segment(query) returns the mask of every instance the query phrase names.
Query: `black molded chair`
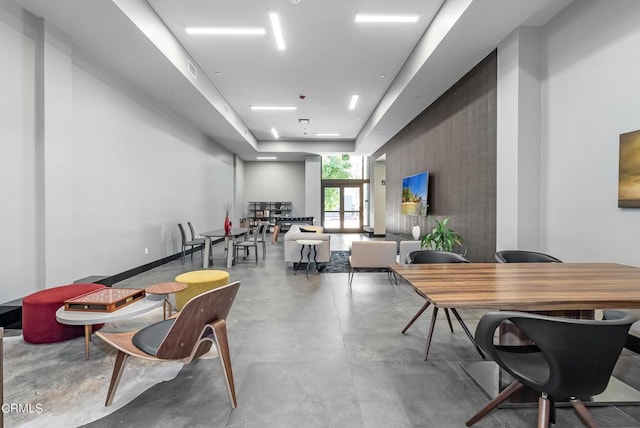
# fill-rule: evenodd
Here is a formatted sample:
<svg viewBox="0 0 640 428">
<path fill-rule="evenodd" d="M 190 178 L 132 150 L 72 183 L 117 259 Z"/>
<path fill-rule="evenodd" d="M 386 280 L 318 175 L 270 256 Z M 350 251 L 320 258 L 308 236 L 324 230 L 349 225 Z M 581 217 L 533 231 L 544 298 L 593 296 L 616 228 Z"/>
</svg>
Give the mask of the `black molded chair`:
<svg viewBox="0 0 640 428">
<path fill-rule="evenodd" d="M 448 263 L 471 263 L 466 258 L 456 253 L 433 250 L 419 250 L 409 253 L 407 258 L 411 264 L 425 264 Z M 466 325 L 455 308 L 450 309 L 473 344 L 482 358 L 486 358 L 485 357 Z M 403 335 L 431 304 L 431 302 L 427 300 L 427 296 L 422 293 L 418 289 L 413 289 L 427 301 L 404 328 L 402 331 Z M 425 350 L 425 360 L 427 360 L 438 311 L 438 307 L 434 306 L 432 315 L 431 324 Z M 449 308 L 445 308 L 445 314 L 451 331 L 453 334 L 453 329 L 449 313 Z"/>
<path fill-rule="evenodd" d="M 630 326 L 638 319 L 634 315 L 621 311 L 609 310 L 604 312 L 606 320 L 588 320 L 560 318 L 521 312 L 491 312 L 484 315 L 479 322 L 475 336 L 482 349 L 502 368 L 516 379 L 491 402 L 465 423 L 472 426 L 522 387 L 527 386 L 540 393 L 538 416 L 538 427 L 547 427 L 553 411 L 552 402 L 558 398 L 568 398 L 585 425 L 595 428 L 595 422 L 580 399 L 603 393 L 625 343 Z M 527 352 L 522 352 L 523 347 L 494 345 L 495 331 L 503 321 L 511 321 L 535 342 L 535 346 L 527 346 Z"/>
<path fill-rule="evenodd" d="M 191 247 L 192 251 L 191 252 L 191 260 L 193 260 L 193 251 L 196 251 L 198 248 L 201 252 L 201 260 L 204 256 L 204 239 L 200 240 L 190 240 L 192 241 L 187 240 L 186 234 L 184 228 L 182 224 L 178 223 L 179 231 L 180 229 L 182 247 L 181 256 L 181 262 L 184 262 L 185 253 L 187 247 Z"/>
<path fill-rule="evenodd" d="M 562 261 L 556 258 L 546 254 L 537 252 L 521 250 L 505 250 L 503 251 L 499 251 L 495 253 L 495 258 L 498 263 L 540 263 L 547 262 L 562 263 Z"/>
</svg>

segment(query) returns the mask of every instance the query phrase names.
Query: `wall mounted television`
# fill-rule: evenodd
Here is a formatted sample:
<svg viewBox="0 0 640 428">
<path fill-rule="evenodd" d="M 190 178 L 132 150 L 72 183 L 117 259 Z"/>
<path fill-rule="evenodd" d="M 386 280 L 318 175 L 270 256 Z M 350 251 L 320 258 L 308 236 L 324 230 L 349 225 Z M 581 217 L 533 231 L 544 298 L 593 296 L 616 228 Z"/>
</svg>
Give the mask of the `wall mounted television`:
<svg viewBox="0 0 640 428">
<path fill-rule="evenodd" d="M 402 180 L 402 193 L 401 214 L 420 216 L 427 216 L 427 207 L 428 185 L 429 176 L 428 171 L 425 171 L 417 174 L 405 177 Z"/>
</svg>

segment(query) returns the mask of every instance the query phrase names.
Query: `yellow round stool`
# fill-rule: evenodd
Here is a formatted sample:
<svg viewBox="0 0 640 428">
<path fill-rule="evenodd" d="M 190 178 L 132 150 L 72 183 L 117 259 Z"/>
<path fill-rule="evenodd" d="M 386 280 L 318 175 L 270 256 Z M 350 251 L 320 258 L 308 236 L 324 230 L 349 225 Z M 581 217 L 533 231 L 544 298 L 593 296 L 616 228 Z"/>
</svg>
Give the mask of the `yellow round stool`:
<svg viewBox="0 0 640 428">
<path fill-rule="evenodd" d="M 199 270 L 197 271 L 187 272 L 179 275 L 175 278 L 175 282 L 184 283 L 188 285 L 186 289 L 176 293 L 175 297 L 176 303 L 176 308 L 178 311 L 192 298 L 202 293 L 224 285 L 229 284 L 229 272 L 218 270 Z"/>
</svg>

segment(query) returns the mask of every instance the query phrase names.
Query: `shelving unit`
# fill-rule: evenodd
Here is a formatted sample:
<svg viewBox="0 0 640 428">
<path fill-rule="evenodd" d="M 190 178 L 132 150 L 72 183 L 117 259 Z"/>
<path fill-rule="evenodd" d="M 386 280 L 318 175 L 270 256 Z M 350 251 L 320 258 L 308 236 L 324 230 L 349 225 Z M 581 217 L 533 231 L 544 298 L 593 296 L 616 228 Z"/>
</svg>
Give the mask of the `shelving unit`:
<svg viewBox="0 0 640 428">
<path fill-rule="evenodd" d="M 292 207 L 292 202 L 266 201 L 262 201 L 258 202 L 248 202 L 248 215 L 246 219 L 248 222 L 250 227 L 254 227 L 260 222 L 267 222 L 274 225 L 283 220 L 291 217 Z"/>
</svg>

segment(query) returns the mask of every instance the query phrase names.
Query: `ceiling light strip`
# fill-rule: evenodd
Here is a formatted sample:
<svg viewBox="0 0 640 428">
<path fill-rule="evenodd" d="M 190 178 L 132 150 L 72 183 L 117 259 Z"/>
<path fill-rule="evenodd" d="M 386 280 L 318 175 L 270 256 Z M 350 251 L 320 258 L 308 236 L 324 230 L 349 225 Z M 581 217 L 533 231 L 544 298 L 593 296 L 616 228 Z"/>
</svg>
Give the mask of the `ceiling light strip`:
<svg viewBox="0 0 640 428">
<path fill-rule="evenodd" d="M 349 109 L 350 110 L 354 110 L 357 104 L 359 99 L 359 95 L 355 94 L 353 95 L 352 96 L 348 107 Z"/>
<path fill-rule="evenodd" d="M 272 134 L 275 139 L 279 139 L 280 138 L 278 132 L 275 127 L 274 129 L 272 126 L 271 131 Z"/>
<path fill-rule="evenodd" d="M 285 50 L 286 48 L 280 22 L 279 15 L 277 12 L 270 12 L 269 15 L 271 23 L 274 36 L 278 50 Z"/>
<path fill-rule="evenodd" d="M 296 106 L 269 106 L 254 105 L 250 106 L 251 111 L 252 110 L 263 110 L 282 111 L 287 111 L 296 110 Z"/>
<path fill-rule="evenodd" d="M 318 137 L 337 137 L 341 135 L 340 133 L 316 133 L 315 136 Z"/>
<path fill-rule="evenodd" d="M 354 21 L 362 23 L 416 23 L 419 19 L 419 15 L 391 15 L 369 14 L 356 14 Z"/>
<path fill-rule="evenodd" d="M 277 160 L 277 157 L 275 156 L 259 156 L 255 159 L 260 160 Z"/>
<path fill-rule="evenodd" d="M 265 28 L 259 27 L 185 27 L 185 31 L 189 34 L 196 35 L 265 35 L 266 33 Z"/>
</svg>

